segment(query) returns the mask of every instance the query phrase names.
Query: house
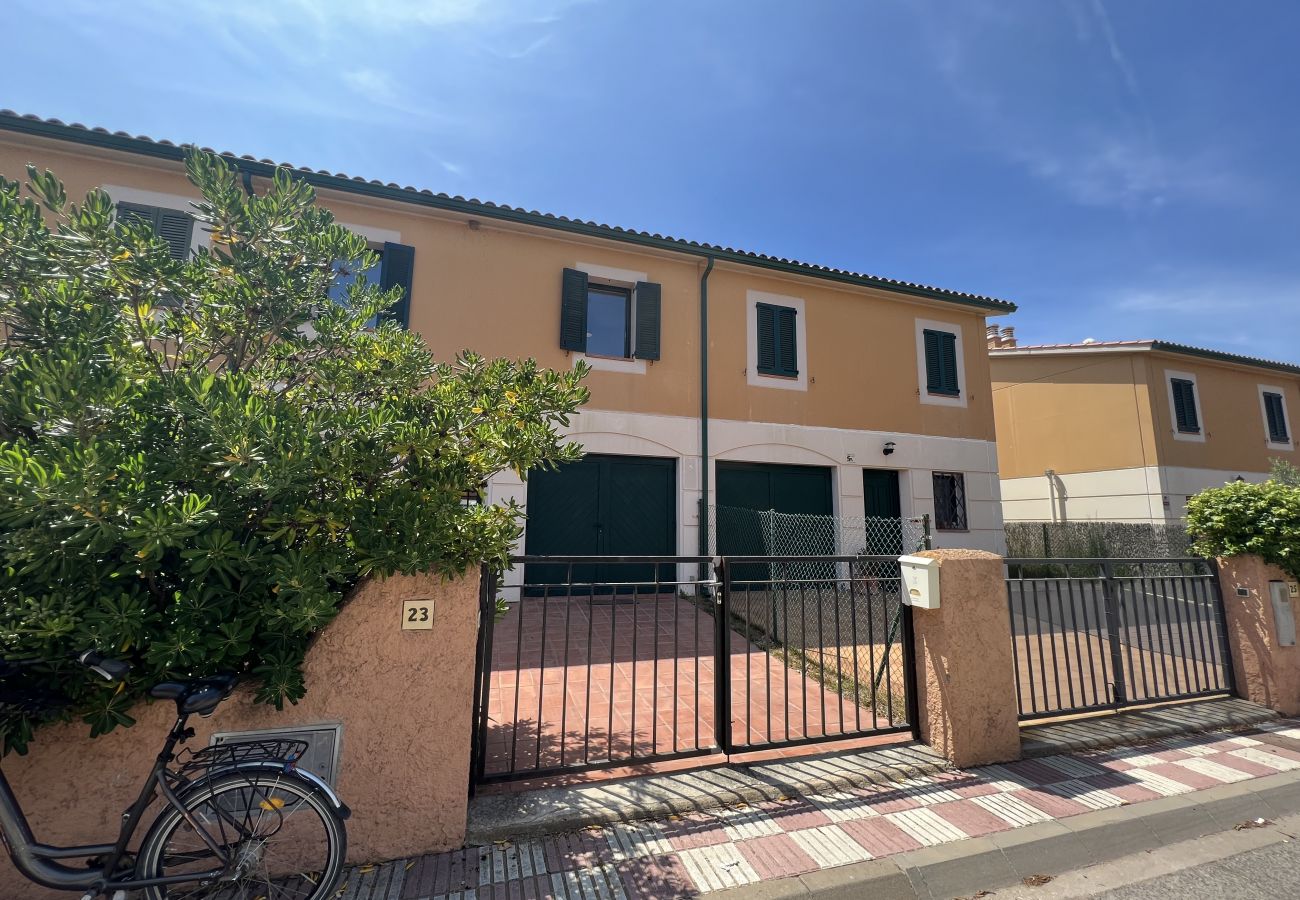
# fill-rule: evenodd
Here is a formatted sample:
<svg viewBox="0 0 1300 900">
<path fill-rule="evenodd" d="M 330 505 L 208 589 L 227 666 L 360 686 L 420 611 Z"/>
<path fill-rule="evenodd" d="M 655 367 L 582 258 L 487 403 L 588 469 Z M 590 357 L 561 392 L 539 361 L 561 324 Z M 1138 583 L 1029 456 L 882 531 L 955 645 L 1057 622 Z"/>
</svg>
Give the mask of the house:
<svg viewBox="0 0 1300 900">
<path fill-rule="evenodd" d="M 1300 366 L 1157 340 L 1109 341 L 1017 347 L 1013 335 L 990 327 L 989 342 L 1004 518 L 1008 521 L 1106 520 L 1119 522 L 1160 523 L 1182 520 L 1189 495 L 1235 480 L 1260 481 L 1267 476 L 1272 458 L 1300 464 L 1292 412 L 1300 410 Z"/>
<path fill-rule="evenodd" d="M 372 278 L 409 289 L 397 316 L 443 359 L 466 347 L 491 356 L 533 357 L 547 367 L 568 368 L 586 360 L 592 400 L 570 428 L 589 454 L 582 462 L 525 481 L 503 473 L 488 486 L 488 500 L 516 497 L 528 510 L 525 552 L 539 554 L 664 555 L 711 552 L 700 504 L 848 517 L 929 515 L 935 545 L 1000 549 L 1003 543 L 988 354 L 983 343 L 987 318 L 1015 310 L 1006 301 L 327 172 L 296 168 L 341 222 L 369 239 L 383 260 Z M 149 219 L 183 256 L 209 239 L 185 214 L 197 194 L 184 177 L 181 147 L 167 142 L 0 112 L 0 173 L 16 179 L 29 161 L 60 174 L 73 196 L 101 185 L 118 204 L 119 214 Z M 262 190 L 275 167 L 269 161 L 227 156 L 243 172 L 247 189 Z"/>
</svg>

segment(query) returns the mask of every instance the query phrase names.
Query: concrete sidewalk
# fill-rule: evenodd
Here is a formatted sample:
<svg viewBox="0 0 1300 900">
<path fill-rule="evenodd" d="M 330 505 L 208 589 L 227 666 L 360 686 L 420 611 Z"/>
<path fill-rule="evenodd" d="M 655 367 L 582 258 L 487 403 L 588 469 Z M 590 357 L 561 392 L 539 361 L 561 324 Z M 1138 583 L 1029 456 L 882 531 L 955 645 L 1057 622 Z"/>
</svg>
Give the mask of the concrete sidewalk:
<svg viewBox="0 0 1300 900">
<path fill-rule="evenodd" d="M 616 824 L 433 855 L 353 871 L 341 896 L 353 900 L 493 900 L 497 898 L 674 898 L 744 888 L 738 897 L 861 896 L 868 883 L 877 897 L 950 897 L 1013 884 L 1030 875 L 1057 873 L 1232 826 L 1245 820 L 1300 812 L 1300 722 L 1283 720 L 1245 731 L 1166 738 L 1135 747 L 1050 756 L 1003 765 L 942 772 L 892 784 L 744 804 L 720 810 L 668 816 L 655 821 Z"/>
</svg>

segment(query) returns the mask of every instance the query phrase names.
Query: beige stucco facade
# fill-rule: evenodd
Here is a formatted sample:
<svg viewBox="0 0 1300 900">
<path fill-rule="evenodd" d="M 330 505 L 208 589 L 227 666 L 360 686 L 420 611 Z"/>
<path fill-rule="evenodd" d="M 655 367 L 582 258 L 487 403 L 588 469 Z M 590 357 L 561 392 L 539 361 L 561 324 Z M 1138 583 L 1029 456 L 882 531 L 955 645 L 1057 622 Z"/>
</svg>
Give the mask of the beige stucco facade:
<svg viewBox="0 0 1300 900">
<path fill-rule="evenodd" d="M 721 254 L 708 279 L 709 482 L 718 461 L 737 460 L 827 467 L 833 471 L 836 514 L 863 515 L 863 468 L 898 470 L 903 515 L 933 514 L 931 471 L 960 471 L 966 476 L 967 530 L 936 534 L 936 545 L 1002 548 L 990 368 L 983 341 L 986 315 L 1006 310 L 945 299 L 944 292 L 898 290 L 748 264 Z M 465 213 L 421 203 L 418 191 L 397 199 L 322 185 L 318 196 L 340 221 L 378 244 L 389 241 L 415 248 L 409 323 L 443 360 L 466 348 L 491 356 L 532 357 L 549 368 L 570 368 L 582 357 L 591 363 L 591 401 L 571 429 L 590 452 L 668 457 L 678 461 L 677 553 L 696 553 L 700 523 L 701 285 L 706 249 L 668 249 L 497 216 L 487 204 Z M 116 199 L 182 209 L 197 196 L 179 161 L 0 129 L 0 175 L 20 178 L 28 161 L 59 174 L 73 197 L 100 186 Z M 661 355 L 658 360 L 591 358 L 562 349 L 559 338 L 562 274 L 567 267 L 621 283 L 652 281 L 662 289 Z M 772 300 L 799 308 L 800 373 L 797 380 L 761 376 L 754 367 L 753 304 Z M 958 334 L 962 392 L 959 402 L 930 402 L 918 361 L 921 328 L 940 327 Z M 488 494 L 527 503 L 527 484 L 508 474 L 493 480 Z M 254 176 L 253 189 L 265 189 L 266 177 Z M 196 227 L 194 246 L 207 239 Z M 886 441 L 898 448 L 886 458 Z"/>
<path fill-rule="evenodd" d="M 1187 497 L 1202 489 L 1236 479 L 1263 480 L 1274 458 L 1300 463 L 1291 416 L 1300 409 L 1300 373 L 1285 365 L 1165 347 L 1157 342 L 993 349 L 990 353 L 1004 515 L 1008 521 L 1100 520 L 1142 522 L 1177 520 L 1183 517 Z M 1170 379 L 1189 381 L 1193 384 L 1199 430 L 1190 434 L 1177 427 Z M 1281 395 L 1287 418 L 1287 441 L 1271 441 L 1262 397 L 1265 392 Z"/>
</svg>

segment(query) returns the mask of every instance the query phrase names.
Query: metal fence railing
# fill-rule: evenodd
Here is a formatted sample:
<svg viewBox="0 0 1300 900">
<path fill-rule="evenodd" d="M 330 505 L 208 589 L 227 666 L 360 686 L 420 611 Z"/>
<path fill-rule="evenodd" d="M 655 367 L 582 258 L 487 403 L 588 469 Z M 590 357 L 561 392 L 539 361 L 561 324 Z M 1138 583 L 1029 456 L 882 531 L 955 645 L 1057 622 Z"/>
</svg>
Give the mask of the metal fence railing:
<svg viewBox="0 0 1300 900">
<path fill-rule="evenodd" d="M 1005 561 L 1020 718 L 1035 718 L 1168 700 L 1221 694 L 1232 691 L 1232 670 L 1227 648 L 1225 620 L 1217 576 L 1212 562 L 1196 558 L 1080 559 L 1009 558 Z"/>
<path fill-rule="evenodd" d="M 827 556 L 809 557 L 515 557 L 503 577 L 485 569 L 481 604 L 473 759 L 475 785 L 702 755 L 907 731 L 916 723 L 909 608 L 903 606 L 897 556 Z"/>
<path fill-rule="evenodd" d="M 729 749 L 746 750 L 908 730 L 917 720 L 911 645 L 911 609 L 901 603 L 901 580 L 896 556 L 844 556 L 807 559 L 780 557 L 723 557 L 720 568 L 722 617 L 731 627 L 731 664 L 722 671 L 727 681 L 718 696 L 728 704 L 718 718 L 731 722 Z"/>
<path fill-rule="evenodd" d="M 712 571 L 709 557 L 520 557 L 511 558 L 512 570 L 503 579 L 485 570 L 490 584 L 485 593 L 479 653 L 479 704 L 475 756 L 476 782 L 485 783 L 704 754 L 719 747 L 712 710 L 716 639 L 715 604 L 691 599 L 700 582 L 679 580 L 678 571 Z"/>
</svg>

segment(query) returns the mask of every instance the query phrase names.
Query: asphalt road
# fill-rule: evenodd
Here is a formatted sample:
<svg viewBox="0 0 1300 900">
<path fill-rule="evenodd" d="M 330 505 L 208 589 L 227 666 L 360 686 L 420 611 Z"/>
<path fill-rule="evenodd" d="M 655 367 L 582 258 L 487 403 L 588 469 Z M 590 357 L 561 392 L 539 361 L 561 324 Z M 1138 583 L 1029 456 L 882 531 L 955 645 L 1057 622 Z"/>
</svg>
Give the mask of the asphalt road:
<svg viewBox="0 0 1300 900">
<path fill-rule="evenodd" d="M 1292 900 L 1300 896 L 1300 841 L 1292 841 L 1250 851 L 1218 861 L 1203 864 L 1177 872 L 1094 895 L 1099 900 L 1167 900 L 1172 897 L 1181 900 L 1274 900 Z"/>
</svg>

